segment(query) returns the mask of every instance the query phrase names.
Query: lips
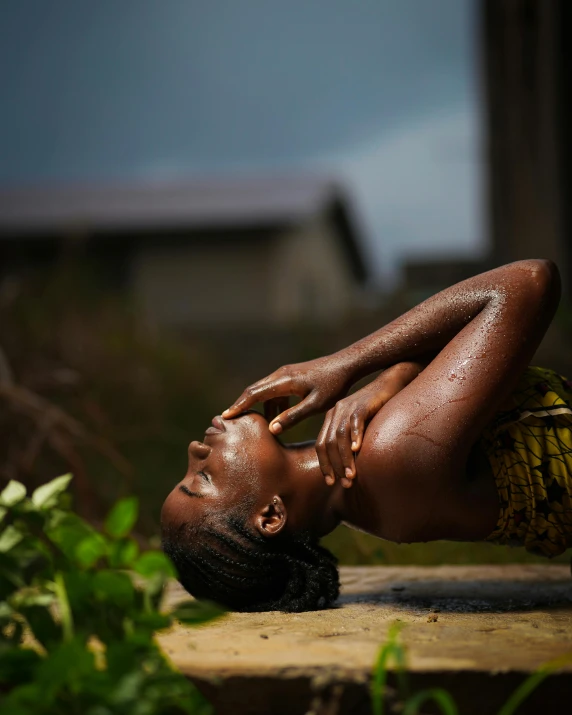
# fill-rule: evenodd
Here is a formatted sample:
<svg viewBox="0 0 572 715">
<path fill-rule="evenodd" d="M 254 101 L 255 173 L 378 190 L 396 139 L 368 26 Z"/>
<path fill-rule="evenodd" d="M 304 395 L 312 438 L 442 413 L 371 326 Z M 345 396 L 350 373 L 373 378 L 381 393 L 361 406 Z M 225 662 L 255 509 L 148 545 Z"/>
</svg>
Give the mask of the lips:
<svg viewBox="0 0 572 715">
<path fill-rule="evenodd" d="M 219 416 L 215 416 L 212 421 L 212 426 L 206 430 L 205 434 L 218 434 L 222 433 L 226 431 L 226 427 L 223 419 Z"/>
</svg>

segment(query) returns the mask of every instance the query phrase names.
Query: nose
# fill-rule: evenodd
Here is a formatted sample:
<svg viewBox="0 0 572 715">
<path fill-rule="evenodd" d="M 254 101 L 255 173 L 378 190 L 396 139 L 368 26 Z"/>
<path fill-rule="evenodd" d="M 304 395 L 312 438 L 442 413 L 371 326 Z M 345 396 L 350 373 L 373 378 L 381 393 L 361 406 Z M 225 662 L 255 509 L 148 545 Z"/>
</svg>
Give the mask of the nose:
<svg viewBox="0 0 572 715">
<path fill-rule="evenodd" d="M 195 440 L 190 443 L 188 450 L 190 455 L 191 455 L 198 459 L 204 459 L 208 457 L 211 452 L 211 447 L 200 441 Z"/>
</svg>

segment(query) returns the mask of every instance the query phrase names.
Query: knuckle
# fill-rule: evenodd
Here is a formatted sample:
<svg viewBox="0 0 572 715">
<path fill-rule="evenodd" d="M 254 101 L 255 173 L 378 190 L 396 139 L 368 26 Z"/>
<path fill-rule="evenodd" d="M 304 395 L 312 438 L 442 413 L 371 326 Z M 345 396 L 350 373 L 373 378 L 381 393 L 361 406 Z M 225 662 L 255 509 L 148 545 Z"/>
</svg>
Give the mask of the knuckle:
<svg viewBox="0 0 572 715">
<path fill-rule="evenodd" d="M 319 402 L 319 397 L 314 393 L 310 393 L 306 398 L 304 402 L 305 405 L 309 407 L 314 408 L 318 406 Z"/>
</svg>

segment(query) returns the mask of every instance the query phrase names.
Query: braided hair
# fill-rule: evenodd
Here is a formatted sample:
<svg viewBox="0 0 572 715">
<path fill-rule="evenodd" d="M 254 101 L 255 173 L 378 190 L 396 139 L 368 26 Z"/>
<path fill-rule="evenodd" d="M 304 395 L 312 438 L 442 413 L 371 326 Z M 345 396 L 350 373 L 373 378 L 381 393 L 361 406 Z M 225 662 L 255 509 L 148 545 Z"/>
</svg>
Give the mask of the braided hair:
<svg viewBox="0 0 572 715">
<path fill-rule="evenodd" d="M 209 599 L 236 611 L 256 612 L 273 610 L 291 612 L 314 610 L 330 607 L 339 595 L 339 577 L 336 565 L 337 561 L 331 552 L 320 545 L 317 539 L 309 534 L 284 535 L 280 534 L 268 540 L 247 526 L 244 512 L 225 515 L 224 522 L 203 523 L 198 526 L 184 523 L 174 532 L 163 533 L 162 548 L 174 563 L 182 586 L 195 597 Z"/>
</svg>

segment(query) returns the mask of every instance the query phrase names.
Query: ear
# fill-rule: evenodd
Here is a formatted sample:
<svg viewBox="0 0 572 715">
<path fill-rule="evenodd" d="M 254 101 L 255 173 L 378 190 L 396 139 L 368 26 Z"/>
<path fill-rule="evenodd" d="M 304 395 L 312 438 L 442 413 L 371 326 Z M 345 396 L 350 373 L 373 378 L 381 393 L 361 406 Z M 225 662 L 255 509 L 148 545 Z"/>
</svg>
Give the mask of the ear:
<svg viewBox="0 0 572 715">
<path fill-rule="evenodd" d="M 279 534 L 285 526 L 287 519 L 287 513 L 282 500 L 279 496 L 274 496 L 271 502 L 263 507 L 255 516 L 255 527 L 261 535 L 268 538 Z"/>
</svg>

